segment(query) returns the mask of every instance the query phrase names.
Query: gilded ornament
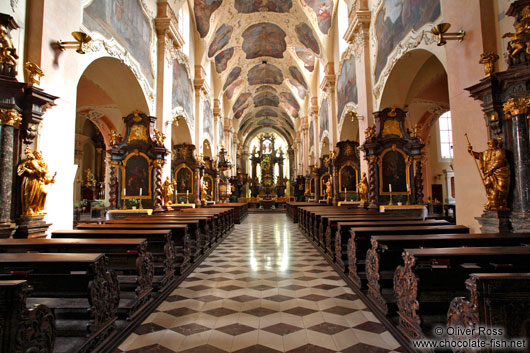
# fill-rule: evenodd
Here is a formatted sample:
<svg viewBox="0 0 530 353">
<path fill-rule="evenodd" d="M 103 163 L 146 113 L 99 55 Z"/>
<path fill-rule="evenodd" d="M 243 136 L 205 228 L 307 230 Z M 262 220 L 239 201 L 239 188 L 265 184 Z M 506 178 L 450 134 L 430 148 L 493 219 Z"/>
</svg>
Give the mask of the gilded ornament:
<svg viewBox="0 0 530 353">
<path fill-rule="evenodd" d="M 530 6 L 525 6 L 522 11 L 522 16 L 518 23 L 515 26 L 515 33 L 510 32 L 503 35 L 502 38 L 513 38 L 507 43 L 507 48 L 509 59 L 510 64 L 520 63 L 520 54 L 524 53 L 526 55 L 530 54 Z M 527 60 L 524 58 L 523 62 Z"/>
<path fill-rule="evenodd" d="M 39 151 L 31 152 L 30 147 L 25 148 L 26 157 L 17 168 L 17 175 L 22 178 L 21 191 L 21 217 L 36 217 L 45 215 L 44 210 L 47 194 L 47 185 L 55 183 L 56 172 L 50 179 L 48 172 L 48 167 Z"/>
<path fill-rule="evenodd" d="M 392 105 L 391 110 L 387 115 L 391 117 L 395 117 L 397 115 L 396 108 L 397 107 L 393 106 Z"/>
<path fill-rule="evenodd" d="M 134 141 L 136 140 L 148 142 L 146 130 L 146 127 L 143 125 L 141 125 L 136 124 L 131 126 L 130 130 L 130 134 L 128 140 L 128 142 Z"/>
<path fill-rule="evenodd" d="M 142 119 L 139 115 L 140 111 L 136 110 L 133 113 L 133 121 L 138 123 L 142 121 Z"/>
<path fill-rule="evenodd" d="M 122 136 L 116 130 L 112 130 L 110 136 L 110 145 L 112 146 L 118 144 L 122 141 Z"/>
<path fill-rule="evenodd" d="M 206 201 L 207 192 L 208 190 L 208 183 L 203 179 L 203 180 L 201 184 L 201 192 L 200 197 L 201 195 L 201 201 Z"/>
<path fill-rule="evenodd" d="M 484 65 L 484 68 L 485 76 L 491 76 L 495 71 L 495 63 L 499 58 L 498 54 L 485 52 L 480 55 L 480 58 L 479 63 Z"/>
<path fill-rule="evenodd" d="M 93 173 L 89 167 L 85 172 L 85 187 L 89 187 L 96 186 L 97 181 L 96 180 Z"/>
<path fill-rule="evenodd" d="M 421 126 L 418 124 L 416 124 L 409 135 L 413 138 L 420 138 Z"/>
<path fill-rule="evenodd" d="M 158 145 L 163 145 L 164 143 L 165 138 L 166 138 L 165 134 L 161 131 L 160 131 L 155 128 L 154 131 L 155 136 L 154 137 L 155 140 Z"/>
<path fill-rule="evenodd" d="M 365 133 L 365 138 L 366 140 L 370 140 L 374 138 L 375 138 L 376 132 L 375 125 L 366 128 Z"/>
<path fill-rule="evenodd" d="M 363 203 L 367 203 L 368 201 L 368 186 L 367 177 L 365 172 L 363 172 L 362 177 L 359 183 L 358 182 L 357 187 L 360 197 L 360 202 Z"/>
<path fill-rule="evenodd" d="M 369 155 L 367 159 L 368 159 L 369 163 L 377 163 L 378 159 L 378 156 L 376 155 Z"/>
<path fill-rule="evenodd" d="M 30 62 L 26 62 L 24 66 L 26 75 L 25 74 L 26 81 L 29 86 L 38 85 L 40 84 L 40 79 L 43 75 L 44 77 L 44 72 L 42 70 L 39 66 L 35 64 Z"/>
<path fill-rule="evenodd" d="M 0 63 L 10 66 L 15 67 L 17 64 L 18 54 L 17 56 L 16 50 L 10 37 L 7 29 L 4 25 L 0 25 Z"/>
<path fill-rule="evenodd" d="M 393 120 L 387 120 L 385 121 L 383 130 L 382 135 L 383 138 L 389 135 L 395 135 L 401 137 L 402 137 L 401 128 L 400 130 L 399 122 L 396 120 L 391 119 Z M 390 112 L 388 115 L 390 116 Z"/>
<path fill-rule="evenodd" d="M 325 184 L 326 186 L 326 190 L 325 192 L 328 200 L 332 198 L 332 188 L 331 177 L 329 177 Z"/>
<path fill-rule="evenodd" d="M 506 119 L 510 119 L 513 116 L 524 114 L 528 114 L 530 105 L 530 96 L 519 98 L 511 98 L 505 102 L 503 107 L 504 109 L 504 114 Z"/>
<path fill-rule="evenodd" d="M 16 128 L 18 128 L 22 119 L 20 114 L 14 109 L 0 109 L 0 121 L 2 125 L 8 125 L 13 126 Z"/>
</svg>

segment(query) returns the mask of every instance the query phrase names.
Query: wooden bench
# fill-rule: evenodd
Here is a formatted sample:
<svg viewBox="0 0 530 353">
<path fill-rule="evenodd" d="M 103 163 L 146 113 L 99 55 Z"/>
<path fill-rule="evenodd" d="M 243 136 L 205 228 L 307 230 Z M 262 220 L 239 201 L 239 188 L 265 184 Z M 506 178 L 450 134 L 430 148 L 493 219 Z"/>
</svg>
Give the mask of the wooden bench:
<svg viewBox="0 0 530 353">
<path fill-rule="evenodd" d="M 44 304 L 53 309 L 56 317 L 57 336 L 68 337 L 77 337 L 76 352 L 96 352 L 100 346 L 116 328 L 115 323 L 120 296 L 119 285 L 115 273 L 108 268 L 108 258 L 103 254 L 39 253 L 2 253 L 0 257 L 0 279 L 25 279 L 34 289 L 32 297 L 27 299 L 28 303 Z"/>
<path fill-rule="evenodd" d="M 224 204 L 208 205 L 207 208 L 232 208 L 234 212 L 234 223 L 239 224 L 247 217 L 248 213 L 248 203 L 222 203 Z"/>
<path fill-rule="evenodd" d="M 404 336 L 410 339 L 418 339 L 429 336 L 431 329 L 445 323 L 446 317 L 451 301 L 456 297 L 465 295 L 465 282 L 471 273 L 481 272 L 486 273 L 500 272 L 521 273 L 530 272 L 530 247 L 526 246 L 502 247 L 493 247 L 436 248 L 422 249 L 405 249 L 403 255 L 404 263 L 395 270 L 394 279 L 394 291 L 398 309 L 397 326 Z M 433 260 L 439 262 L 443 261 L 448 265 L 444 266 L 433 265 Z M 469 264 L 475 264 L 471 267 L 465 266 Z"/>
<path fill-rule="evenodd" d="M 378 308 L 385 315 L 389 313 L 389 306 L 391 306 L 390 312 L 395 311 L 395 305 L 393 289 L 393 280 L 395 268 L 401 263 L 403 249 L 408 248 L 418 248 L 422 247 L 431 248 L 438 248 L 464 246 L 514 246 L 530 243 L 530 233 L 505 234 L 497 233 L 489 234 L 440 234 L 418 235 L 401 235 L 371 236 L 371 247 L 366 253 L 366 263 L 365 267 L 367 283 L 367 296 Z"/>
<path fill-rule="evenodd" d="M 346 248 L 340 240 L 340 237 L 336 236 L 336 261 L 340 268 L 348 272 L 348 276 L 352 280 L 354 284 L 361 288 L 362 284 L 359 274 L 364 271 L 365 257 L 367 251 L 371 245 L 370 238 L 374 235 L 406 235 L 429 234 L 469 234 L 469 228 L 461 225 L 419 225 L 415 226 L 398 226 L 376 227 L 354 227 L 350 228 L 350 235 Z"/>
<path fill-rule="evenodd" d="M 233 212 L 233 209 L 205 208 L 199 209 L 183 209 L 179 211 L 179 213 L 185 215 L 185 214 L 195 216 L 207 216 L 214 217 L 215 231 L 222 235 L 227 234 L 233 226 L 233 220 L 231 216 Z"/>
<path fill-rule="evenodd" d="M 2 280 L 0 283 L 0 329 L 0 352 L 53 352 L 56 336 L 56 332 L 55 317 L 52 311 L 45 305 L 41 304 L 27 308 L 26 299 L 32 289 L 25 280 Z"/>
<path fill-rule="evenodd" d="M 169 229 L 161 230 L 155 230 L 147 232 L 143 230 L 90 228 L 85 229 L 67 230 L 56 231 L 52 232 L 51 237 L 55 239 L 73 238 L 80 239 L 123 239 L 138 238 L 147 240 L 147 252 L 152 254 L 154 266 L 154 274 L 152 282 L 153 289 L 159 292 L 164 292 L 167 287 L 175 277 L 175 270 L 180 262 L 177 258 L 177 253 L 171 237 L 171 232 Z M 88 225 L 92 227 L 98 225 Z"/>
<path fill-rule="evenodd" d="M 0 253 L 22 253 L 26 252 L 53 253 L 94 253 L 101 252 L 105 254 L 109 261 L 109 268 L 116 272 L 120 288 L 120 300 L 119 311 L 124 314 L 126 318 L 131 319 L 151 300 L 151 296 L 154 272 L 154 266 L 152 254 L 147 251 L 147 241 L 143 239 L 47 239 L 8 239 L 0 240 Z"/>
</svg>

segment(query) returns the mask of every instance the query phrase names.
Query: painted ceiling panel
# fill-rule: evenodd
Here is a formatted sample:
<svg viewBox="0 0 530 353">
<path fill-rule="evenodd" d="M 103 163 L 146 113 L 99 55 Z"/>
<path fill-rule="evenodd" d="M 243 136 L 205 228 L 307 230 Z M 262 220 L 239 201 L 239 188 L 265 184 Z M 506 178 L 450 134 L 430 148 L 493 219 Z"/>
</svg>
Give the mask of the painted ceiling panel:
<svg viewBox="0 0 530 353">
<path fill-rule="evenodd" d="M 215 66 L 216 70 L 218 73 L 222 73 L 227 67 L 228 62 L 232 57 L 234 53 L 234 47 L 223 50 L 215 57 Z"/>
<path fill-rule="evenodd" d="M 222 49 L 227 45 L 229 41 L 233 31 L 233 27 L 229 25 L 223 24 L 216 32 L 213 39 L 208 51 L 208 57 L 213 57 L 218 51 Z"/>
<path fill-rule="evenodd" d="M 229 87 L 225 92 L 226 95 L 228 99 L 232 99 L 233 96 L 236 89 L 242 85 L 244 81 L 243 80 L 239 80 L 230 85 Z"/>
<path fill-rule="evenodd" d="M 222 0 L 194 0 L 194 9 L 195 17 L 197 28 L 201 38 L 206 37 L 209 31 L 210 25 L 210 19 L 213 13 L 219 8 L 222 3 Z"/>
<path fill-rule="evenodd" d="M 292 0 L 235 0 L 235 6 L 236 10 L 240 13 L 244 13 L 265 12 L 271 12 L 284 13 L 289 12 L 292 6 Z"/>
<path fill-rule="evenodd" d="M 277 92 L 277 91 L 274 87 L 266 85 L 262 85 L 264 86 L 261 86 L 256 89 L 256 93 L 258 93 L 266 91 Z"/>
<path fill-rule="evenodd" d="M 306 4 L 311 7 L 316 15 L 319 29 L 324 34 L 328 34 L 331 24 L 334 2 L 333 4 L 333 0 L 305 0 Z"/>
<path fill-rule="evenodd" d="M 244 107 L 239 110 L 234 114 L 234 118 L 237 119 L 241 118 L 241 117 L 243 114 L 245 110 L 248 106 L 246 106 Z"/>
<path fill-rule="evenodd" d="M 306 49 L 301 47 L 295 47 L 295 52 L 298 57 L 302 60 L 304 64 L 304 68 L 310 72 L 314 71 L 315 62 L 315 58 L 313 54 Z"/>
<path fill-rule="evenodd" d="M 252 59 L 263 56 L 278 58 L 283 58 L 283 53 L 286 49 L 287 45 L 285 41 L 286 33 L 278 26 L 271 23 L 260 23 L 249 26 L 243 33 L 242 36 L 244 40 L 242 48 L 246 55 L 246 59 Z"/>
<path fill-rule="evenodd" d="M 232 83 L 238 79 L 241 73 L 242 69 L 239 67 L 235 67 L 230 73 L 228 76 L 226 81 L 223 87 L 223 90 L 226 90 L 228 86 L 230 86 Z"/>
<path fill-rule="evenodd" d="M 306 90 L 301 84 L 296 81 L 292 80 L 289 80 L 289 82 L 296 90 L 298 95 L 301 99 L 305 99 L 306 94 Z"/>
<path fill-rule="evenodd" d="M 311 28 L 307 23 L 302 22 L 295 27 L 296 34 L 299 40 L 303 45 L 314 52 L 315 54 L 320 55 L 320 48 Z"/>
<path fill-rule="evenodd" d="M 287 103 L 286 108 L 290 107 L 294 108 L 294 110 L 295 114 L 291 113 L 291 115 L 297 115 L 299 110 L 300 110 L 300 107 L 297 101 L 291 93 L 287 92 L 283 92 L 279 94 L 285 101 Z"/>
<path fill-rule="evenodd" d="M 269 92 L 263 92 L 254 96 L 254 100 L 253 98 L 255 108 L 256 107 L 267 106 L 273 106 L 277 107 L 279 104 L 280 99 L 277 95 Z"/>
<path fill-rule="evenodd" d="M 263 108 L 257 112 L 255 116 L 258 118 L 261 117 L 277 117 L 279 116 L 277 112 L 274 110 L 270 108 Z M 288 119 L 288 116 L 287 117 Z"/>
<path fill-rule="evenodd" d="M 250 85 L 269 84 L 274 84 L 278 85 L 282 83 L 284 79 L 282 71 L 274 65 L 270 64 L 258 64 L 248 71 L 247 77 Z"/>
<path fill-rule="evenodd" d="M 243 93 L 239 95 L 232 108 L 234 112 L 238 111 L 243 105 L 249 99 L 251 95 L 250 93 Z"/>
</svg>

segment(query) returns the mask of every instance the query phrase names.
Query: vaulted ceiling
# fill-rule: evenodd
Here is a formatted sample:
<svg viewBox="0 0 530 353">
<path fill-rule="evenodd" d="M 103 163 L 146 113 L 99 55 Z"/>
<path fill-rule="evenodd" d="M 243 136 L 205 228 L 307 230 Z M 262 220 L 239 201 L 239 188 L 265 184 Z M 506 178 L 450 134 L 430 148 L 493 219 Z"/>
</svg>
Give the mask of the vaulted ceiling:
<svg viewBox="0 0 530 353">
<path fill-rule="evenodd" d="M 322 59 L 325 44 L 328 40 L 336 0 L 194 0 L 194 14 L 196 27 L 200 37 L 206 44 L 205 56 L 215 62 L 215 73 L 222 83 L 222 91 L 219 96 L 223 95 L 225 104 L 230 105 L 230 116 L 238 120 L 240 139 L 262 127 L 273 127 L 293 141 L 295 122 L 298 118 L 301 107 L 310 94 L 310 84 L 317 60 Z"/>
</svg>

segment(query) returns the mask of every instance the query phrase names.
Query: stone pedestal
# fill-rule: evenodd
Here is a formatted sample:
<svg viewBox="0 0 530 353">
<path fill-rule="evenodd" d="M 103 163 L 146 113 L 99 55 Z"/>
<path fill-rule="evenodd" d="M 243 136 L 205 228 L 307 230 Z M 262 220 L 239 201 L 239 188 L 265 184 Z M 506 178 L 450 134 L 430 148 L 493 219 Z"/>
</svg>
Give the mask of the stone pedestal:
<svg viewBox="0 0 530 353">
<path fill-rule="evenodd" d="M 38 238 L 46 238 L 46 232 L 51 224 L 47 223 L 43 220 L 43 216 L 39 217 L 33 217 L 23 218 L 17 219 L 17 224 L 18 228 L 12 238 L 25 238 L 29 239 Z"/>
<path fill-rule="evenodd" d="M 494 211 L 484 210 L 481 217 L 475 217 L 481 226 L 481 233 L 490 233 L 511 232 L 511 228 L 512 228 L 510 220 L 510 212 L 500 212 Z"/>
<path fill-rule="evenodd" d="M 512 232 L 517 233 L 523 233 L 527 232 L 530 228 L 530 214 L 526 213 L 524 213 L 512 212 L 510 216 L 510 220 L 512 231 Z"/>
<path fill-rule="evenodd" d="M 5 239 L 10 238 L 13 234 L 15 230 L 15 224 L 10 222 L 3 222 L 5 223 L 0 223 L 0 239 Z"/>
</svg>

